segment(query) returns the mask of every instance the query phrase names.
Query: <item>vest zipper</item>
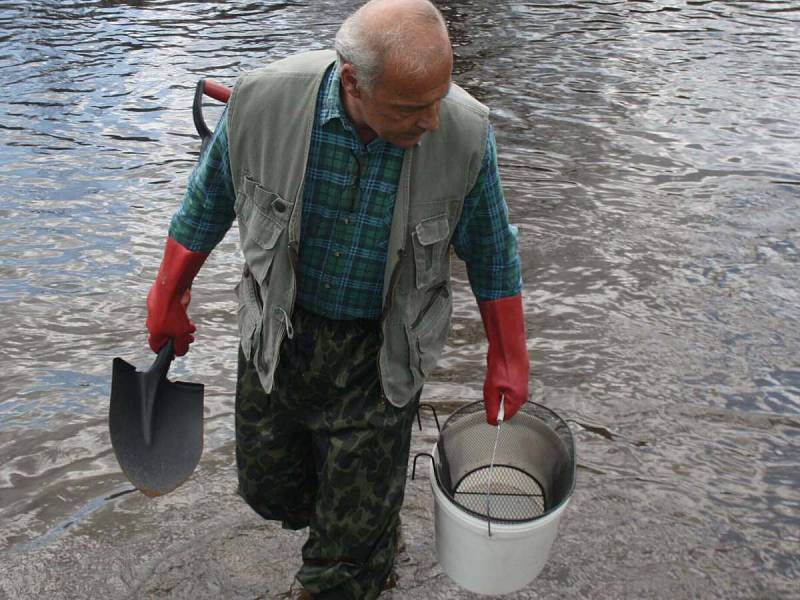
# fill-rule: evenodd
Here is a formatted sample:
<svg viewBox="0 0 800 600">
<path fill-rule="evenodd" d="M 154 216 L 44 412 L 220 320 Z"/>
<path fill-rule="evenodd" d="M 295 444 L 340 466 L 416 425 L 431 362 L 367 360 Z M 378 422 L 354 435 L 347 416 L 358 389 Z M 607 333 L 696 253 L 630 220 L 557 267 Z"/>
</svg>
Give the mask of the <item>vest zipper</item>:
<svg viewBox="0 0 800 600">
<path fill-rule="evenodd" d="M 279 342 L 278 342 L 272 379 L 274 388 L 274 378 L 280 361 L 281 347 L 286 337 L 293 340 L 294 334 L 293 326 L 291 322 L 291 315 L 293 315 L 297 292 L 297 253 L 289 242 L 288 245 L 288 252 L 291 263 L 294 281 L 288 313 L 284 310 L 279 308 L 284 318 L 284 331 Z M 291 228 L 292 217 L 297 209 L 297 198 L 294 203 L 288 223 L 287 228 Z M 299 188 L 302 190 L 304 181 Z"/>
<path fill-rule="evenodd" d="M 381 323 L 383 322 L 391 306 L 393 298 L 393 293 L 397 278 L 400 272 L 399 265 L 405 253 L 405 248 L 398 249 L 398 257 L 397 262 L 390 278 L 390 282 L 386 297 L 386 303 L 381 318 Z"/>
<path fill-rule="evenodd" d="M 438 285 L 431 297 L 410 327 L 412 331 L 418 327 L 423 319 L 430 311 L 434 304 L 442 298 L 448 298 L 447 282 L 443 282 Z"/>
<path fill-rule="evenodd" d="M 380 363 L 380 359 L 382 351 L 384 338 L 383 331 L 383 326 L 386 316 L 389 312 L 392 303 L 395 285 L 400 271 L 399 265 L 402 260 L 406 250 L 402 247 L 398 252 L 398 259 L 391 276 L 389 286 L 387 292 L 387 296 L 386 304 L 380 319 L 379 329 L 380 347 L 376 359 L 377 370 L 380 387 L 384 399 L 386 399 L 383 382 Z"/>
</svg>

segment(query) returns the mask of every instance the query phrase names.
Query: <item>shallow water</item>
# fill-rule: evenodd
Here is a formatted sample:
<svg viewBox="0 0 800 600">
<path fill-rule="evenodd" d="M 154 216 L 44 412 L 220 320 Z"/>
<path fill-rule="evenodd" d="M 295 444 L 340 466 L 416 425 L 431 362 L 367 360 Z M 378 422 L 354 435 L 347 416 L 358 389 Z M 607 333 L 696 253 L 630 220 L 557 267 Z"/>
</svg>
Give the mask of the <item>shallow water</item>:
<svg viewBox="0 0 800 600">
<path fill-rule="evenodd" d="M 572 574 L 563 576 L 580 597 L 591 598 L 620 578 L 633 582 L 629 597 L 643 597 L 650 581 L 658 598 L 658 574 L 697 575 L 702 596 L 734 597 L 729 587 L 741 571 L 753 573 L 740 597 L 784 597 L 800 574 L 800 341 L 798 115 L 800 108 L 800 3 L 697 0 L 526 2 L 441 2 L 456 49 L 456 81 L 492 108 L 507 199 L 520 235 L 534 399 L 585 425 L 576 429 L 580 468 L 576 497 L 559 542 L 575 553 Z M 199 149 L 189 111 L 195 82 L 204 75 L 231 85 L 238 73 L 295 51 L 328 47 L 339 23 L 356 2 L 44 1 L 21 3 L 0 1 L 0 81 L 6 97 L 0 108 L 0 326 L 6 335 L 0 353 L 0 550 L 11 555 L 47 545 L 127 489 L 111 453 L 105 424 L 112 358 L 119 355 L 143 367 L 151 358 L 146 346 L 144 298 L 157 268 L 166 230 Z M 236 338 L 234 286 L 240 261 L 234 230 L 211 256 L 194 287 L 192 315 L 200 332 L 190 354 L 172 368 L 175 377 L 206 383 L 206 452 L 230 448 Z M 456 268 L 456 317 L 448 347 L 424 397 L 446 407 L 480 398 L 486 342 L 461 266 Z M 220 109 L 209 101 L 206 118 L 213 123 Z"/>
</svg>

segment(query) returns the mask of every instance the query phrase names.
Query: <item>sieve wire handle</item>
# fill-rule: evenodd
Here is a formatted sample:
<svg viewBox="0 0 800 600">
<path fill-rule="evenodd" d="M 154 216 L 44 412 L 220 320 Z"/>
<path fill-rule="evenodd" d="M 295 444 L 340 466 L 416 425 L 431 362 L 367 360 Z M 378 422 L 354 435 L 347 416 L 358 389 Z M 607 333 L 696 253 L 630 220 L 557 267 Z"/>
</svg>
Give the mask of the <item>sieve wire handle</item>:
<svg viewBox="0 0 800 600">
<path fill-rule="evenodd" d="M 491 537 L 491 515 L 490 508 L 491 486 L 493 470 L 500 432 L 501 425 L 504 419 L 504 396 L 501 397 L 497 420 L 497 430 L 492 454 L 487 482 L 486 507 L 487 522 L 488 532 L 488 536 Z"/>
</svg>

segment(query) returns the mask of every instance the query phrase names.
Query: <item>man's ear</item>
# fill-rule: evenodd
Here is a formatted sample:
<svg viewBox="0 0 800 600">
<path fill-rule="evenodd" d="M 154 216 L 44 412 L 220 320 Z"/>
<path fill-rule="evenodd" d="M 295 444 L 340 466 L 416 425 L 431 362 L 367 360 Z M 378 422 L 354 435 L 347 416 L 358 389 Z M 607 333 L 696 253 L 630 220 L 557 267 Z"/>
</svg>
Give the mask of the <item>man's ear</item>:
<svg viewBox="0 0 800 600">
<path fill-rule="evenodd" d="M 341 83 L 345 92 L 351 96 L 360 99 L 361 97 L 362 91 L 358 84 L 357 75 L 354 66 L 349 63 L 342 64 L 340 75 Z"/>
</svg>

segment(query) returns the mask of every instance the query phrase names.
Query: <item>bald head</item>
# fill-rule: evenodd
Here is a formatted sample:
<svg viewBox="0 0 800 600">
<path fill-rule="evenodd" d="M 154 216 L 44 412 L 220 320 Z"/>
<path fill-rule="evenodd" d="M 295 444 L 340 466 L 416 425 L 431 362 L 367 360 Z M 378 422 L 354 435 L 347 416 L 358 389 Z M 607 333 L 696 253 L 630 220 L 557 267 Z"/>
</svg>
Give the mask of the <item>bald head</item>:
<svg viewBox="0 0 800 600">
<path fill-rule="evenodd" d="M 345 62 L 353 65 L 360 86 L 366 89 L 372 88 L 387 69 L 412 77 L 422 75 L 452 60 L 452 50 L 444 19 L 438 9 L 429 0 L 371 0 L 346 19 L 337 33 L 335 43 L 340 69 Z"/>
</svg>

